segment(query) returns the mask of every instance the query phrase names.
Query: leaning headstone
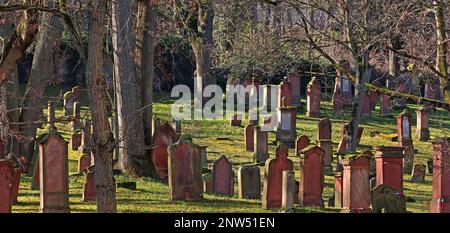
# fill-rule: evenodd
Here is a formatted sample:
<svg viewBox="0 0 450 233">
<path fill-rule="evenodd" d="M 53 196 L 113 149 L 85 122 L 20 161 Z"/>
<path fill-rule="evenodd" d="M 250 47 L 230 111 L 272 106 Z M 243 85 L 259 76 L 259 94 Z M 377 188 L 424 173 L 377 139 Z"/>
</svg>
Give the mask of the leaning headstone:
<svg viewBox="0 0 450 233">
<path fill-rule="evenodd" d="M 403 160 L 404 156 L 402 147 L 375 147 L 376 153 L 375 152 L 376 166 L 376 173 L 377 185 L 388 185 L 397 190 L 403 193 Z"/>
<path fill-rule="evenodd" d="M 414 161 L 414 148 L 412 139 L 411 134 L 411 115 L 405 111 L 397 117 L 397 128 L 398 140 L 398 144 L 400 147 L 404 147 L 405 155 L 404 160 L 404 164 L 403 172 L 407 174 L 411 174 L 413 169 Z"/>
<path fill-rule="evenodd" d="M 250 152 L 254 152 L 254 129 L 255 125 L 251 124 L 250 124 L 245 127 L 245 139 L 246 151 Z"/>
<path fill-rule="evenodd" d="M 260 170 L 258 166 L 254 165 L 244 165 L 238 169 L 238 175 L 239 197 L 239 198 L 244 199 L 260 199 L 261 197 L 261 183 Z"/>
<path fill-rule="evenodd" d="M 450 213 L 450 138 L 440 138 L 433 141 L 433 188 L 432 199 L 430 203 L 430 213 Z"/>
<path fill-rule="evenodd" d="M 166 122 L 157 129 L 153 138 L 153 145 L 151 157 L 153 164 L 155 168 L 156 172 L 161 180 L 167 180 L 168 176 L 168 153 L 167 148 L 178 140 L 178 136 L 175 131 L 170 124 Z"/>
<path fill-rule="evenodd" d="M 224 156 L 221 156 L 219 159 L 214 162 L 213 167 L 212 188 L 212 192 L 215 194 L 233 196 L 234 194 L 234 182 L 232 166 L 231 162 Z"/>
<path fill-rule="evenodd" d="M 203 198 L 202 172 L 201 163 L 200 149 L 191 142 L 180 139 L 180 141 L 168 147 L 169 156 L 168 157 L 168 167 L 169 201 L 182 200 L 198 200 Z"/>
<path fill-rule="evenodd" d="M 12 209 L 11 196 L 11 191 L 13 183 L 14 175 L 14 170 L 15 166 L 14 162 L 4 160 L 0 160 L 0 213 L 11 213 Z"/>
<path fill-rule="evenodd" d="M 373 213 L 406 213 L 406 198 L 401 193 L 401 191 L 395 189 L 387 185 L 379 185 L 371 191 L 371 204 Z"/>
<path fill-rule="evenodd" d="M 265 209 L 280 209 L 282 202 L 282 181 L 283 171 L 288 170 L 293 170 L 294 166 L 292 161 L 288 159 L 288 149 L 286 145 L 280 144 L 276 149 L 276 156 L 266 161 L 265 166 L 264 182 L 264 186 L 262 198 L 262 207 Z"/>
<path fill-rule="evenodd" d="M 295 195 L 296 186 L 295 177 L 295 172 L 293 171 L 283 171 L 282 180 L 282 202 L 281 209 L 287 212 L 291 211 L 293 209 L 294 205 L 294 200 L 298 197 L 296 196 Z"/>
<path fill-rule="evenodd" d="M 318 138 L 318 143 L 319 147 L 323 149 L 325 153 L 324 156 L 324 171 L 325 175 L 333 175 L 332 160 L 333 156 L 332 139 L 331 141 L 332 129 L 332 125 L 330 120 L 325 118 L 325 119 L 320 120 L 318 124 L 319 131 Z"/>
<path fill-rule="evenodd" d="M 96 188 L 95 171 L 95 167 L 93 166 L 87 170 L 86 175 L 85 182 L 83 186 L 83 190 L 82 199 L 84 202 L 89 202 L 96 201 Z"/>
<path fill-rule="evenodd" d="M 417 119 L 416 135 L 417 135 L 420 141 L 426 142 L 431 139 L 430 138 L 429 121 L 429 110 L 430 109 L 422 108 L 416 111 Z"/>
<path fill-rule="evenodd" d="M 323 164 L 324 152 L 321 148 L 317 146 L 312 145 L 302 151 L 301 150 L 300 163 L 300 175 L 299 198 L 299 205 L 303 207 L 306 206 L 324 207 L 324 203 L 322 198 L 324 183 Z"/>
<path fill-rule="evenodd" d="M 320 114 L 321 88 L 319 80 L 315 77 L 314 77 L 308 85 L 307 92 L 307 111 L 306 115 L 309 117 L 316 118 L 320 117 Z"/>
<path fill-rule="evenodd" d="M 269 158 L 268 149 L 268 133 L 264 131 L 262 131 L 260 126 L 255 126 L 254 133 L 254 139 L 255 149 L 253 157 L 254 162 L 257 163 L 265 163 L 268 158 Z"/>
<path fill-rule="evenodd" d="M 414 183 L 423 183 L 425 181 L 426 171 L 426 165 L 422 164 L 417 164 L 414 166 L 413 173 L 411 178 L 411 182 Z"/>
<path fill-rule="evenodd" d="M 343 212 L 352 213 L 371 213 L 370 204 L 370 194 L 369 173 L 370 157 L 364 153 L 363 155 L 351 157 L 344 158 L 340 158 L 340 162 L 343 166 L 343 191 L 342 195 L 343 201 L 342 203 L 343 207 Z"/>
<path fill-rule="evenodd" d="M 333 107 L 333 113 L 338 114 L 342 113 L 344 105 L 344 97 L 342 94 L 341 78 L 339 77 L 337 77 L 335 83 L 335 85 L 332 99 Z"/>
<path fill-rule="evenodd" d="M 55 110 L 53 102 L 49 102 L 49 118 L 48 116 L 49 129 L 48 133 L 43 137 L 39 143 L 39 152 L 40 196 L 40 211 L 44 213 L 66 213 L 70 212 L 69 205 L 68 153 L 68 147 L 67 143 L 61 135 L 59 135 L 54 124 L 54 118 Z"/>
<path fill-rule="evenodd" d="M 296 152 L 296 156 L 300 156 L 300 153 L 301 151 L 309 146 L 310 146 L 311 142 L 309 138 L 307 136 L 303 135 L 299 137 L 298 138 L 296 141 L 296 146 L 295 150 Z"/>
</svg>

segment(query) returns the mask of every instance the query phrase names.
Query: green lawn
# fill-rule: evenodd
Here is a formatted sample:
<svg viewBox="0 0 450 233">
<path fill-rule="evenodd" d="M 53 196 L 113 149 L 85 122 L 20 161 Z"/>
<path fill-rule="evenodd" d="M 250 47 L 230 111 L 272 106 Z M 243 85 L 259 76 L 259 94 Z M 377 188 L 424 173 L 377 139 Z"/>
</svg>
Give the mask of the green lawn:
<svg viewBox="0 0 450 233">
<path fill-rule="evenodd" d="M 118 212 L 272 212 L 261 209 L 261 201 L 238 199 L 237 177 L 235 177 L 235 194 L 232 198 L 205 194 L 204 200 L 193 202 L 168 202 L 168 186 L 152 179 L 145 178 L 137 179 L 137 190 L 133 191 L 122 189 L 117 190 Z M 182 127 L 183 133 L 192 136 L 194 143 L 207 146 L 209 164 L 222 155 L 227 156 L 232 163 L 235 171 L 243 164 L 252 163 L 252 153 L 245 151 L 244 140 L 244 127 L 230 127 L 227 121 L 182 121 Z M 379 118 L 379 106 L 373 113 L 372 118 L 363 120 L 362 125 L 365 129 L 361 142 L 361 150 L 369 149 L 373 146 L 383 145 L 395 147 L 396 143 L 390 141 L 388 136 L 396 133 L 395 118 Z M 96 208 L 95 203 L 85 203 L 81 201 L 82 185 L 85 177 L 75 176 L 77 168 L 77 160 L 81 154 L 77 151 L 69 151 L 70 187 L 70 207 L 73 212 L 95 212 Z M 432 176 L 428 174 L 424 184 L 414 184 L 409 182 L 410 176 L 404 175 L 404 186 L 406 195 L 415 199 L 415 201 L 407 204 L 408 211 L 417 212 L 427 212 L 432 189 Z M 22 177 L 19 196 L 19 203 L 13 207 L 13 212 L 39 212 L 39 191 L 30 190 L 30 177 Z M 329 117 L 333 123 L 333 141 L 335 151 L 339 141 L 343 123 L 349 119 L 348 111 L 342 115 L 332 114 L 330 102 L 322 101 L 322 117 Z M 433 138 L 448 135 L 450 122 L 450 117 L 447 112 L 440 110 L 432 114 L 431 121 L 431 134 Z M 307 135 L 315 142 L 318 128 L 317 124 L 319 119 L 313 119 L 306 117 L 303 109 L 297 116 L 297 135 Z M 165 120 L 170 120 L 170 104 L 174 101 L 165 95 L 158 95 L 154 108 L 155 116 Z M 424 163 L 432 157 L 432 143 L 424 143 L 417 140 L 413 143 L 419 152 L 415 157 L 416 163 Z M 325 182 L 324 199 L 326 203 L 333 191 L 333 177 L 327 176 Z M 58 129 L 69 142 L 70 124 L 57 124 Z M 303 209 L 297 208 L 296 212 L 337 212 L 340 210 L 331 208 L 319 209 Z M 295 166 L 296 176 L 299 177 L 299 157 L 292 156 Z M 87 100 L 82 100 L 82 113 L 87 113 Z M 132 180 L 132 178 L 117 175 L 116 181 Z M 271 144 L 269 148 L 271 157 L 273 156 L 275 147 Z M 62 114 L 61 104 L 58 105 L 57 116 Z M 269 142 L 275 141 L 275 135 L 270 133 Z M 219 137 L 226 137 L 230 140 L 215 140 Z M 420 106 L 414 105 L 408 105 L 413 110 Z M 414 118 L 412 132 L 415 132 L 415 120 Z M 294 155 L 294 150 L 290 150 L 290 154 Z M 393 112 L 395 115 L 400 112 Z"/>
</svg>

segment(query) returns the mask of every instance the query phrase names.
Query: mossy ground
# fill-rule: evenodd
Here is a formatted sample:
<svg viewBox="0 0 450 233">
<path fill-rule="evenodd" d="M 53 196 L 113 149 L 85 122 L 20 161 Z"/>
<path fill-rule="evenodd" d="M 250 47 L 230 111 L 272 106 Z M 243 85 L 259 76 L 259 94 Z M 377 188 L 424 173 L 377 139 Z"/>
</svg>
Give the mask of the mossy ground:
<svg viewBox="0 0 450 233">
<path fill-rule="evenodd" d="M 187 202 L 181 201 L 172 203 L 168 201 L 168 185 L 155 180 L 146 178 L 134 179 L 120 175 L 115 177 L 117 181 L 132 180 L 137 181 L 137 190 L 117 189 L 117 206 L 119 212 L 272 212 L 261 208 L 261 202 L 256 200 L 244 200 L 237 197 L 237 181 L 233 198 L 206 194 L 203 201 Z M 243 164 L 252 163 L 252 153 L 245 151 L 244 138 L 244 127 L 231 127 L 227 120 L 182 121 L 182 133 L 192 135 L 194 143 L 207 146 L 209 164 L 222 155 L 227 156 L 232 163 L 235 171 Z M 361 150 L 370 149 L 374 146 L 393 146 L 397 144 L 389 139 L 396 134 L 396 122 L 394 117 L 386 118 L 379 117 L 379 105 L 372 117 L 363 119 L 362 124 L 365 129 L 361 142 Z M 75 176 L 77 168 L 77 160 L 80 155 L 79 151 L 69 151 L 70 187 L 70 207 L 72 212 L 96 212 L 96 203 L 85 203 L 81 201 L 82 185 L 84 181 L 84 176 Z M 416 201 L 407 203 L 407 211 L 418 212 L 428 212 L 428 203 L 431 198 L 432 186 L 432 176 L 427 173 L 426 182 L 421 184 L 414 184 L 409 181 L 410 175 L 404 175 L 404 191 L 407 196 L 412 197 Z M 19 197 L 19 203 L 13 207 L 13 212 L 39 212 L 39 191 L 30 190 L 31 177 L 22 176 Z M 343 123 L 349 119 L 349 108 L 341 115 L 332 114 L 330 101 L 323 100 L 322 105 L 321 116 L 331 118 L 333 125 L 333 146 L 335 151 L 340 138 Z M 450 130 L 450 117 L 447 111 L 437 110 L 430 118 L 432 138 L 446 136 Z M 317 124 L 319 120 L 305 117 L 305 113 L 302 109 L 297 116 L 297 135 L 307 135 L 315 142 L 318 129 Z M 158 94 L 153 108 L 155 115 L 163 120 L 170 120 L 171 103 L 175 101 L 164 94 Z M 430 142 L 419 142 L 416 137 L 414 144 L 419 153 L 415 155 L 415 163 L 424 163 L 432 157 L 432 146 Z M 327 201 L 333 191 L 333 177 L 327 176 L 325 180 L 324 200 Z M 58 123 L 57 126 L 60 133 L 69 141 L 70 135 L 70 125 Z M 313 208 L 303 209 L 297 208 L 295 212 L 340 212 L 333 208 L 317 209 Z M 294 150 L 290 150 L 290 159 L 294 160 L 297 179 L 299 175 L 299 158 L 294 156 Z M 89 115 L 86 97 L 82 102 L 82 115 Z M 271 157 L 274 155 L 275 146 L 271 144 L 269 148 Z M 57 115 L 62 116 L 61 104 L 58 105 Z M 270 134 L 269 142 L 275 141 L 275 134 Z M 408 105 L 412 110 L 417 109 L 419 105 Z M 415 133 L 415 118 L 412 125 L 412 132 Z M 229 140 L 217 140 L 218 137 L 225 137 Z M 49 93 L 61 93 L 52 89 Z M 393 111 L 394 116 L 401 111 Z M 243 125 L 248 124 L 245 120 Z"/>
</svg>

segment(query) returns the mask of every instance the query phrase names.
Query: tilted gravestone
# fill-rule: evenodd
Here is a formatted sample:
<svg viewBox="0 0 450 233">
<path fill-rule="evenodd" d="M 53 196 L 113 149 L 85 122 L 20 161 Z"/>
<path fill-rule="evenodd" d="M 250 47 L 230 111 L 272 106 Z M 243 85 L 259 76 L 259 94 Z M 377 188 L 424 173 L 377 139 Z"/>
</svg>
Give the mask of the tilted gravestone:
<svg viewBox="0 0 450 233">
<path fill-rule="evenodd" d="M 450 213 L 450 138 L 440 138 L 433 141 L 433 188 L 432 199 L 430 203 L 430 213 Z"/>
<path fill-rule="evenodd" d="M 402 195 L 400 191 L 393 188 L 387 185 L 379 185 L 371 191 L 371 204 L 373 213 L 406 213 L 406 198 Z"/>
<path fill-rule="evenodd" d="M 293 170 L 294 166 L 292 161 L 288 159 L 288 149 L 286 145 L 280 144 L 276 149 L 276 153 L 275 158 L 272 158 L 266 161 L 265 166 L 264 181 L 264 185 L 262 199 L 262 208 L 267 209 L 280 208 L 282 203 L 282 181 L 283 171 L 288 170 Z"/>
<path fill-rule="evenodd" d="M 54 124 L 54 116 L 55 110 L 53 102 L 49 102 L 48 133 L 39 142 L 39 169 L 40 191 L 40 211 L 44 213 L 65 213 L 70 212 L 69 204 L 68 153 L 68 147 L 67 143 L 61 135 L 59 135 Z"/>
<path fill-rule="evenodd" d="M 324 207 L 324 203 L 322 198 L 324 183 L 323 165 L 324 151 L 319 146 L 312 145 L 302 151 L 301 150 L 300 163 L 300 178 L 299 195 L 298 197 L 300 206 L 307 206 Z"/>
<path fill-rule="evenodd" d="M 224 156 L 221 156 L 219 159 L 214 162 L 213 167 L 212 188 L 212 192 L 215 194 L 233 196 L 234 192 L 234 182 L 232 166 L 231 162 Z"/>
<path fill-rule="evenodd" d="M 413 173 L 411 178 L 411 182 L 414 183 L 421 183 L 425 182 L 426 170 L 426 165 L 422 164 L 417 164 L 414 166 Z"/>
<path fill-rule="evenodd" d="M 158 174 L 159 178 L 163 180 L 167 180 L 168 174 L 168 152 L 167 148 L 178 140 L 178 137 L 175 131 L 170 124 L 166 122 L 157 129 L 153 138 L 153 146 L 152 150 L 151 159 L 155 168 L 157 174 Z"/>
<path fill-rule="evenodd" d="M 238 169 L 238 175 L 239 198 L 244 199 L 260 199 L 261 197 L 261 183 L 260 170 L 258 166 L 256 165 L 244 165 Z"/>
<path fill-rule="evenodd" d="M 0 213 L 11 213 L 12 209 L 11 196 L 12 184 L 13 186 L 14 173 L 15 163 L 10 161 L 2 160 L 0 160 Z"/>
<path fill-rule="evenodd" d="M 310 81 L 308 85 L 307 92 L 307 111 L 306 115 L 309 117 L 316 118 L 320 117 L 320 110 L 321 92 L 321 88 L 319 80 L 315 77 Z"/>
<path fill-rule="evenodd" d="M 78 173 L 81 174 L 83 172 L 92 165 L 91 162 L 92 159 L 90 155 L 85 154 L 81 156 L 78 161 Z"/>
<path fill-rule="evenodd" d="M 309 146 L 310 146 L 311 142 L 309 138 L 307 136 L 303 135 L 299 137 L 298 138 L 296 141 L 296 146 L 295 150 L 296 152 L 296 156 L 300 156 L 300 153 L 301 151 Z"/>
<path fill-rule="evenodd" d="M 175 144 L 169 146 L 167 150 L 169 154 L 168 161 L 168 167 L 169 201 L 182 200 L 198 200 L 203 198 L 202 171 L 200 149 L 190 141 L 185 141 L 184 139 L 180 139 L 180 141 Z"/>
</svg>

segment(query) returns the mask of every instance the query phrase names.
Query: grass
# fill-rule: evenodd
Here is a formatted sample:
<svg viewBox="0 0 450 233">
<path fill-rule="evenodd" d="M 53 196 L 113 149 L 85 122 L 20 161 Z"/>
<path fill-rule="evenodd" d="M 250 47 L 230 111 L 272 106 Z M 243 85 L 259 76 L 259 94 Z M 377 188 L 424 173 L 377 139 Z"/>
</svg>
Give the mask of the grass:
<svg viewBox="0 0 450 233">
<path fill-rule="evenodd" d="M 227 197 L 205 194 L 202 201 L 190 201 L 168 202 L 168 186 L 158 181 L 147 178 L 135 179 L 118 174 L 115 181 L 135 180 L 137 184 L 137 190 L 118 189 L 116 194 L 118 211 L 123 212 L 249 212 L 253 213 L 262 212 L 274 212 L 261 209 L 261 202 L 257 200 L 246 200 L 238 198 L 237 178 L 235 176 L 235 196 Z M 182 121 L 182 133 L 192 135 L 194 143 L 207 146 L 209 165 L 223 154 L 232 162 L 235 175 L 240 165 L 252 163 L 252 153 L 245 151 L 244 138 L 244 127 L 230 127 L 227 120 L 207 121 Z M 396 135 L 396 122 L 394 117 L 384 118 L 378 116 L 379 106 L 370 118 L 363 118 L 362 125 L 365 129 L 361 142 L 361 150 L 371 149 L 375 145 L 396 146 L 396 143 L 389 140 L 389 135 Z M 69 151 L 70 189 L 70 207 L 72 212 L 96 212 L 96 203 L 86 203 L 81 201 L 82 186 L 85 177 L 75 176 L 77 168 L 77 161 L 81 154 L 77 151 Z M 428 212 L 428 203 L 431 198 L 432 186 L 432 176 L 427 173 L 426 182 L 421 184 L 414 184 L 409 181 L 410 175 L 404 175 L 404 190 L 406 195 L 415 199 L 415 202 L 406 203 L 408 211 L 417 212 Z M 31 177 L 23 176 L 20 184 L 19 203 L 13 206 L 13 212 L 30 213 L 39 211 L 39 191 L 30 190 Z M 335 151 L 340 138 L 343 123 L 349 119 L 349 113 L 348 109 L 341 115 L 333 115 L 330 102 L 322 101 L 321 116 L 331 118 L 333 125 L 333 147 Z M 430 123 L 431 137 L 440 137 L 448 135 L 449 131 L 450 119 L 448 112 L 439 110 L 432 114 Z M 314 142 L 316 138 L 318 129 L 317 124 L 320 119 L 307 118 L 303 109 L 297 116 L 297 135 L 306 135 Z M 155 116 L 166 121 L 170 121 L 170 104 L 174 101 L 165 94 L 157 94 L 154 110 Z M 416 139 L 414 144 L 419 153 L 415 155 L 415 163 L 424 163 L 432 157 L 432 145 L 428 142 L 420 142 Z M 326 202 L 333 192 L 334 178 L 326 175 L 324 193 L 323 197 Z M 322 209 L 308 208 L 296 208 L 296 212 L 339 212 L 339 209 L 329 208 Z M 57 123 L 57 127 L 60 133 L 69 141 L 70 135 L 70 124 Z M 299 158 L 291 155 L 290 159 L 294 161 L 297 180 L 299 175 Z M 89 116 L 86 98 L 82 103 L 82 115 Z M 269 148 L 270 156 L 274 155 L 275 146 L 271 144 Z M 57 117 L 62 115 L 61 103 L 57 110 Z M 275 135 L 271 133 L 269 137 L 269 142 L 275 141 Z M 416 105 L 408 105 L 413 110 L 420 107 Z M 412 126 L 412 132 L 415 133 L 415 118 Z M 217 140 L 218 137 L 226 137 L 230 140 Z M 60 92 L 55 90 L 50 90 L 51 94 Z M 394 116 L 401 111 L 393 111 Z M 290 150 L 290 154 L 294 155 L 294 150 Z"/>
</svg>

